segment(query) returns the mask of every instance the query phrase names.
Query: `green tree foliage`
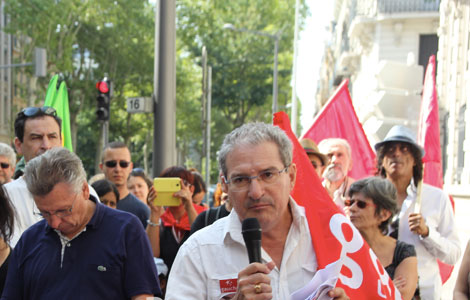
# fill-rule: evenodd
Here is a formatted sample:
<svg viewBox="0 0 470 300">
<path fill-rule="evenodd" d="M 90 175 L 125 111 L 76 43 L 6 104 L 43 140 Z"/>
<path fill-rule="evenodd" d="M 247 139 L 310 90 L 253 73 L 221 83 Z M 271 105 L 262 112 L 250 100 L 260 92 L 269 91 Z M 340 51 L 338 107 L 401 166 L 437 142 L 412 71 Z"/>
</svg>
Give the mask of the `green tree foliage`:
<svg viewBox="0 0 470 300">
<path fill-rule="evenodd" d="M 153 116 L 146 114 L 129 115 L 126 111 L 126 97 L 151 96 L 153 89 L 154 21 L 154 1 L 137 0 L 5 0 L 5 9 L 9 16 L 10 23 L 3 29 L 24 41 L 19 58 L 22 62 L 30 60 L 34 47 L 45 47 L 48 54 L 48 76 L 37 81 L 39 101 L 43 100 L 48 81 L 53 74 L 61 73 L 69 89 L 73 143 L 89 174 L 95 173 L 99 155 L 100 125 L 96 120 L 96 96 L 95 83 L 105 75 L 112 79 L 114 93 L 111 105 L 111 117 L 109 129 L 109 140 L 122 140 L 129 144 L 136 166 L 147 167 L 151 156 L 153 125 Z M 279 102 L 281 106 L 290 96 L 295 0 L 241 0 L 235 1 L 177 0 L 177 146 L 180 158 L 187 166 L 201 168 L 202 148 L 201 73 L 200 58 L 203 44 L 208 48 L 208 63 L 212 68 L 212 139 L 211 152 L 213 181 L 217 174 L 216 153 L 225 134 L 243 123 L 256 120 L 270 122 L 271 118 L 273 53 L 274 41 L 270 38 L 222 29 L 225 23 L 231 23 L 238 27 L 274 34 L 282 29 L 279 51 Z M 302 3 L 301 14 L 305 18 L 306 8 Z"/>
<path fill-rule="evenodd" d="M 224 24 L 232 24 L 236 27 L 263 32 L 273 35 L 282 30 L 279 48 L 279 65 L 278 69 L 279 105 L 283 105 L 286 97 L 290 98 L 291 90 L 290 85 L 292 64 L 293 42 L 295 15 L 295 0 L 244 0 L 234 1 L 178 0 L 177 5 L 177 35 L 181 40 L 190 56 L 197 58 L 201 56 L 202 45 L 206 46 L 208 53 L 208 63 L 212 68 L 212 136 L 211 155 L 214 159 L 212 165 L 212 178 L 215 182 L 217 174 L 216 153 L 226 133 L 248 121 L 259 121 L 270 122 L 271 118 L 273 66 L 274 58 L 274 39 L 245 32 L 240 32 L 224 29 Z M 305 3 L 301 0 L 301 25 L 307 12 Z"/>
</svg>

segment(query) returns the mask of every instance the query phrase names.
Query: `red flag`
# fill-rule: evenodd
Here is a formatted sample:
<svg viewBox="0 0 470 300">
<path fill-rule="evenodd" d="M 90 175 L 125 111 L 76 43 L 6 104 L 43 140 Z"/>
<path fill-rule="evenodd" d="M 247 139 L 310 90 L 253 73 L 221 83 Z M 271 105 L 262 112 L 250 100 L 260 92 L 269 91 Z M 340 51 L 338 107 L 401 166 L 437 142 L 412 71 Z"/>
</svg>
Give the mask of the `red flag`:
<svg viewBox="0 0 470 300">
<path fill-rule="evenodd" d="M 336 274 L 339 279 L 336 284 L 337 287 L 342 287 L 351 299 L 401 299 L 400 293 L 394 286 L 392 281 L 376 257 L 362 237 L 359 232 L 333 202 L 322 185 L 307 156 L 290 127 L 289 117 L 283 112 L 279 112 L 274 115 L 273 123 L 285 131 L 294 145 L 293 154 L 293 161 L 297 167 L 297 174 L 295 187 L 291 194 L 298 204 L 304 206 L 314 247 L 318 265 L 318 270 L 325 269 L 335 263 L 339 264 L 340 269 Z"/>
<path fill-rule="evenodd" d="M 436 64 L 435 57 L 433 54 L 429 59 L 425 76 L 418 128 L 418 144 L 422 146 L 425 150 L 425 155 L 423 158 L 423 165 L 424 169 L 423 178 L 423 182 L 442 189 L 443 185 L 443 173 L 442 169 L 440 137 L 439 107 L 435 82 L 435 76 Z M 438 260 L 442 282 L 445 283 L 452 274 L 453 266 L 442 263 Z M 453 208 L 454 206 L 454 200 L 450 197 Z"/>
<path fill-rule="evenodd" d="M 423 158 L 424 169 L 423 180 L 426 183 L 442 189 L 443 185 L 443 176 L 441 158 L 442 156 L 440 143 L 439 112 L 439 108 L 435 83 L 435 57 L 433 54 L 429 59 L 425 77 L 418 129 L 418 144 L 422 146 L 425 150 L 425 155 Z"/>
<path fill-rule="evenodd" d="M 342 138 L 348 141 L 351 146 L 353 167 L 348 175 L 355 179 L 360 179 L 369 175 L 374 175 L 376 170 L 375 161 L 375 154 L 371 147 L 354 109 L 348 89 L 348 80 L 344 80 L 320 112 L 316 117 L 312 126 L 305 134 L 303 138 L 310 138 L 318 144 L 322 140 L 328 138 Z"/>
</svg>

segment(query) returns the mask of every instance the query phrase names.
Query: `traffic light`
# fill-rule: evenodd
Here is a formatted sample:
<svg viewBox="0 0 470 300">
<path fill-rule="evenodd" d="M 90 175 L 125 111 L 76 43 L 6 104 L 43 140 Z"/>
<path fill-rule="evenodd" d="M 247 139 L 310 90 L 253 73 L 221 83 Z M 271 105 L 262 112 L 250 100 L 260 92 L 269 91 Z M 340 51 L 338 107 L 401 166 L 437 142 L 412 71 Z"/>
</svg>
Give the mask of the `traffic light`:
<svg viewBox="0 0 470 300">
<path fill-rule="evenodd" d="M 109 121 L 110 111 L 111 89 L 111 81 L 106 77 L 104 77 L 101 81 L 97 82 L 96 86 L 97 92 L 98 90 L 97 103 L 97 109 L 96 113 L 97 115 L 97 119 L 100 121 Z"/>
</svg>

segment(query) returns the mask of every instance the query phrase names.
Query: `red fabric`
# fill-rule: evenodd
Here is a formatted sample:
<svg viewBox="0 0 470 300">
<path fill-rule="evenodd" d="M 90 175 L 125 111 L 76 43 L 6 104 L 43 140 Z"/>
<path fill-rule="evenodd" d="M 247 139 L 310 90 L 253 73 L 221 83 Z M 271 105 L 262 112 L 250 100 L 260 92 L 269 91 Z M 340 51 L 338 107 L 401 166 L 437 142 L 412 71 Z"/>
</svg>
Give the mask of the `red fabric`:
<svg viewBox="0 0 470 300">
<path fill-rule="evenodd" d="M 433 54 L 429 59 L 425 77 L 418 129 L 418 144 L 422 146 L 425 150 L 425 155 L 423 158 L 424 171 L 423 178 L 423 182 L 442 189 L 443 187 L 443 171 L 441 157 L 442 159 L 440 137 L 439 107 L 435 82 L 435 74 L 436 66 L 435 57 Z M 453 266 L 442 263 L 438 260 L 442 282 L 445 283 L 452 274 Z M 449 197 L 453 208 L 454 208 L 454 201 L 452 197 Z"/>
<path fill-rule="evenodd" d="M 338 274 L 339 278 L 335 286 L 344 288 L 350 299 L 401 299 L 398 291 L 384 269 L 380 264 L 375 256 L 371 254 L 369 246 L 365 243 L 360 234 L 334 203 L 322 185 L 306 154 L 291 130 L 288 116 L 283 112 L 279 112 L 274 115 L 274 124 L 284 130 L 294 144 L 293 161 L 297 167 L 296 184 L 291 194 L 298 204 L 304 206 L 315 251 L 319 270 L 324 268 L 332 263 L 337 262 L 341 264 L 341 269 Z"/>
<path fill-rule="evenodd" d="M 175 227 L 175 230 L 184 230 L 188 231 L 191 229 L 191 225 L 189 224 L 189 220 L 188 216 L 186 212 L 184 214 L 180 219 L 179 221 L 175 219 L 169 208 L 168 207 L 162 215 L 161 214 L 161 219 L 164 226 L 169 227 Z M 206 208 L 199 205 L 197 205 L 193 203 L 193 206 L 198 214 L 205 210 L 206 210 Z"/>
<path fill-rule="evenodd" d="M 375 174 L 376 168 L 375 161 L 375 154 L 371 147 L 354 109 L 348 89 L 348 80 L 344 80 L 316 117 L 311 128 L 305 133 L 304 138 L 310 138 L 318 144 L 322 140 L 328 138 L 342 138 L 348 141 L 351 146 L 353 167 L 348 175 L 355 179 L 360 179 Z"/>
</svg>

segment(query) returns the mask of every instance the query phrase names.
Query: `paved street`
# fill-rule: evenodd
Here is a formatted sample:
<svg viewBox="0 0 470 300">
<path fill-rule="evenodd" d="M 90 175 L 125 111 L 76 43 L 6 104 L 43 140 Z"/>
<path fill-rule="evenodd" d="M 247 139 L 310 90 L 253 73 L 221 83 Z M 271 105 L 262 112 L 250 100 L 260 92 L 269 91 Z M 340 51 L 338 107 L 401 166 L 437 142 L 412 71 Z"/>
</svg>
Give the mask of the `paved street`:
<svg viewBox="0 0 470 300">
<path fill-rule="evenodd" d="M 462 254 L 464 251 L 467 243 L 470 238 L 470 228 L 469 224 L 470 216 L 470 198 L 455 198 L 455 209 L 457 228 L 458 228 L 461 244 Z M 442 296 L 443 300 L 452 300 L 452 293 L 460 265 L 460 260 L 455 267 L 451 277 L 448 281 L 444 286 L 444 290 Z"/>
</svg>

